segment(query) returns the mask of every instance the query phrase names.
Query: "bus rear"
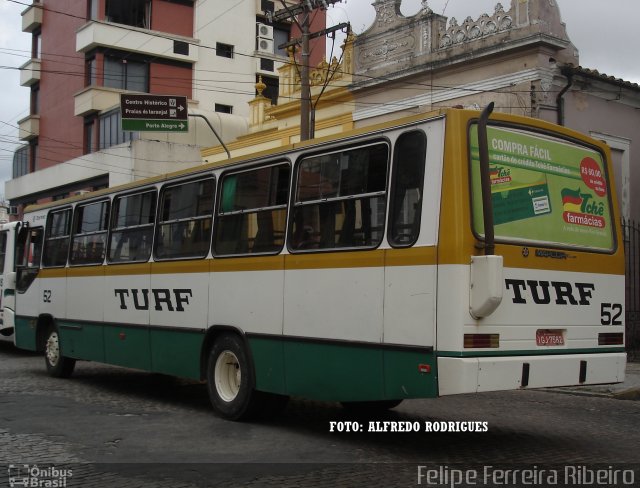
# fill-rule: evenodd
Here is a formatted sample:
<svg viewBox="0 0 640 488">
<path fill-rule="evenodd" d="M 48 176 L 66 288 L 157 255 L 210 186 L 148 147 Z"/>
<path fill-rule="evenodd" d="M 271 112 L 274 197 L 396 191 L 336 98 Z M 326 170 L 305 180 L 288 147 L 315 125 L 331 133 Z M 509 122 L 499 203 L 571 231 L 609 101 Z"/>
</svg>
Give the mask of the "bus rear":
<svg viewBox="0 0 640 488">
<path fill-rule="evenodd" d="M 448 115 L 438 253 L 438 299 L 437 336 L 438 386 L 440 395 L 521 388 L 612 383 L 623 381 L 626 361 L 624 346 L 624 297 L 625 277 L 623 245 L 609 149 L 601 142 L 546 122 L 500 114 L 491 115 L 486 126 L 476 112 L 452 111 Z"/>
</svg>

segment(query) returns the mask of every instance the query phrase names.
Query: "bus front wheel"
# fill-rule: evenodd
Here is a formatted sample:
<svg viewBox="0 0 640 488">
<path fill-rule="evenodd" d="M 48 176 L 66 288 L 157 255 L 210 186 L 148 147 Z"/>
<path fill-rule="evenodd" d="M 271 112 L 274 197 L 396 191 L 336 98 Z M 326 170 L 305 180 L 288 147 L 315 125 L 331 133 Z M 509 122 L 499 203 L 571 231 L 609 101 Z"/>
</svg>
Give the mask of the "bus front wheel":
<svg viewBox="0 0 640 488">
<path fill-rule="evenodd" d="M 216 411 L 227 419 L 238 420 L 249 418 L 255 414 L 259 405 L 258 394 L 254 388 L 255 381 L 244 345 L 240 337 L 234 334 L 226 334 L 217 338 L 210 351 L 207 366 L 207 385 L 211 402 Z"/>
<path fill-rule="evenodd" d="M 60 338 L 57 327 L 53 324 L 47 331 L 44 345 L 45 361 L 48 373 L 50 376 L 60 378 L 67 378 L 72 374 L 76 363 L 75 359 L 66 357 L 64 355 L 61 347 Z"/>
</svg>

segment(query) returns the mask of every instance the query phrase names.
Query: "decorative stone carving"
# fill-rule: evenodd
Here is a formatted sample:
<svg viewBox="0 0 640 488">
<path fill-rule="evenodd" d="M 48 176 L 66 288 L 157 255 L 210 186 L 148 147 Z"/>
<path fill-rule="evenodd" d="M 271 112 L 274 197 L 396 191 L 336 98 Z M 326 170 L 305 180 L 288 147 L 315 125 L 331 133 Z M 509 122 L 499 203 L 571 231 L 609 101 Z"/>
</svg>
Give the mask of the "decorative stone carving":
<svg viewBox="0 0 640 488">
<path fill-rule="evenodd" d="M 440 39 L 439 48 L 444 49 L 464 42 L 476 40 L 491 35 L 511 29 L 513 25 L 513 19 L 511 15 L 505 11 L 501 3 L 497 3 L 494 9 L 494 14 L 490 16 L 484 12 L 475 22 L 469 15 L 460 26 L 457 21 L 453 16 L 449 22 L 449 26 Z"/>
</svg>

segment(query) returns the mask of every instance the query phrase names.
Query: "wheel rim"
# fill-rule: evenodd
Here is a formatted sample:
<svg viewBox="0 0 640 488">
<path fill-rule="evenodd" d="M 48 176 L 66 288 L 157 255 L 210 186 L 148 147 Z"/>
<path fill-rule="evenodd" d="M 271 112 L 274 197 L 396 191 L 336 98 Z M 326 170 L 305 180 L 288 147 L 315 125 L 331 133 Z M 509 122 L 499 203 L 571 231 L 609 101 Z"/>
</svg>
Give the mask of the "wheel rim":
<svg viewBox="0 0 640 488">
<path fill-rule="evenodd" d="M 45 354 L 48 361 L 52 366 L 56 366 L 58 362 L 60 355 L 59 341 L 57 332 L 52 332 L 49 336 L 46 343 L 45 348 Z"/>
<path fill-rule="evenodd" d="M 239 361 L 236 355 L 228 350 L 224 350 L 218 357 L 215 364 L 215 383 L 217 392 L 221 399 L 226 402 L 230 402 L 235 399 L 239 392 L 241 384 L 242 374 Z"/>
</svg>

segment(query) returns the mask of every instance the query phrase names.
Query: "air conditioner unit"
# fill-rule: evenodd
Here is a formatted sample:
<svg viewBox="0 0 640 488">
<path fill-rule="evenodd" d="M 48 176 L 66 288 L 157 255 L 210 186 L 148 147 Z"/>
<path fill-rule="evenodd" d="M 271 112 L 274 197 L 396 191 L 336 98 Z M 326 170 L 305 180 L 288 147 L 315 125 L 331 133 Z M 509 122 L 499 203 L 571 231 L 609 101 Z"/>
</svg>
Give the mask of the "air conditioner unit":
<svg viewBox="0 0 640 488">
<path fill-rule="evenodd" d="M 274 30 L 272 26 L 266 24 L 260 23 L 256 23 L 257 29 L 257 34 L 258 38 L 264 39 L 268 39 L 273 40 L 274 36 Z"/>
<path fill-rule="evenodd" d="M 9 215 L 16 216 L 14 215 L 18 215 L 18 207 L 16 206 L 10 206 L 9 209 Z"/>
<path fill-rule="evenodd" d="M 271 39 L 262 38 L 258 38 L 258 52 L 263 53 L 273 54 L 274 52 L 274 41 Z"/>
</svg>

